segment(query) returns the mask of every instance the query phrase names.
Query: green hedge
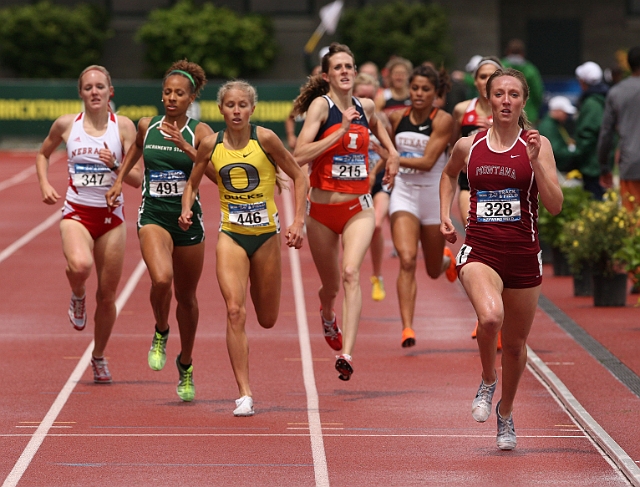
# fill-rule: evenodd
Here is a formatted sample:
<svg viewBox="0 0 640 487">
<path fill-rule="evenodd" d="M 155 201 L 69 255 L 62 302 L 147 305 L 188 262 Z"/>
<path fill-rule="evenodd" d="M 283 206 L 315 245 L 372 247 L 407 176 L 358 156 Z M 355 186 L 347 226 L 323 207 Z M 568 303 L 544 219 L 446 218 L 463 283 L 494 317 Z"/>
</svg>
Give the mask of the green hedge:
<svg viewBox="0 0 640 487">
<path fill-rule="evenodd" d="M 76 78 L 86 66 L 98 63 L 101 58 L 105 41 L 112 35 L 108 27 L 109 20 L 103 8 L 79 3 L 74 9 L 52 4 L 46 1 L 35 4 L 9 7 L 0 10 L 0 62 L 15 72 L 16 77 L 35 78 Z"/>
<path fill-rule="evenodd" d="M 277 52 L 273 24 L 269 18 L 257 15 L 238 16 L 230 9 L 223 7 L 216 7 L 210 2 L 197 6 L 188 0 L 180 0 L 172 8 L 152 10 L 147 22 L 137 32 L 136 39 L 145 45 L 145 60 L 148 66 L 147 73 L 153 77 L 161 77 L 174 61 L 185 58 L 202 66 L 209 78 L 226 78 L 245 77 L 262 72 L 271 66 Z"/>
</svg>

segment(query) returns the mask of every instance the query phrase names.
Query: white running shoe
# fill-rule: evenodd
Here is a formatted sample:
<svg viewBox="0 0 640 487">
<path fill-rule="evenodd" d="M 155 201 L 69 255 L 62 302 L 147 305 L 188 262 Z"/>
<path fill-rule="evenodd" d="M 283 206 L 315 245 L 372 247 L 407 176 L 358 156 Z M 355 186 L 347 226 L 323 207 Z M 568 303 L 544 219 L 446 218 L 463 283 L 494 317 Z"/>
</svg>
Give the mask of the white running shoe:
<svg viewBox="0 0 640 487">
<path fill-rule="evenodd" d="M 517 440 L 514 425 L 512 414 L 510 414 L 508 418 L 503 418 L 499 412 L 499 408 L 500 402 L 496 405 L 497 427 L 497 445 L 500 450 L 513 450 L 517 444 Z"/>
<path fill-rule="evenodd" d="M 488 418 L 490 416 L 492 404 L 492 399 L 498 382 L 496 377 L 496 381 L 492 384 L 486 385 L 483 380 L 482 380 L 472 405 L 472 415 L 475 421 L 480 422 L 485 422 Z"/>
<path fill-rule="evenodd" d="M 248 396 L 243 396 L 235 401 L 236 407 L 234 411 L 234 416 L 241 417 L 252 416 L 255 412 L 253 406 L 253 401 L 252 397 Z"/>
<path fill-rule="evenodd" d="M 68 313 L 69 319 L 72 325 L 76 330 L 80 331 L 84 329 L 86 325 L 87 318 L 86 309 L 86 293 L 82 298 L 76 297 L 72 292 Z"/>
</svg>

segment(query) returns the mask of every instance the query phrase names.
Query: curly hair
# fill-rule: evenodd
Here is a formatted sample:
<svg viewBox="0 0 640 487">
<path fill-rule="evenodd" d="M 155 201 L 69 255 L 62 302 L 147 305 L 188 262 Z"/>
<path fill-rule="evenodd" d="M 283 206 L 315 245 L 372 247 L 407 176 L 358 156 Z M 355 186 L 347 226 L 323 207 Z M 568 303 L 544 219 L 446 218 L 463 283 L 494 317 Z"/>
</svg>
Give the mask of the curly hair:
<svg viewBox="0 0 640 487">
<path fill-rule="evenodd" d="M 174 62 L 168 70 L 167 70 L 163 79 L 163 85 L 169 76 L 174 75 L 180 75 L 190 80 L 191 92 L 198 96 L 206 83 L 207 83 L 206 75 L 202 67 L 196 63 L 190 62 L 186 59 Z"/>
</svg>

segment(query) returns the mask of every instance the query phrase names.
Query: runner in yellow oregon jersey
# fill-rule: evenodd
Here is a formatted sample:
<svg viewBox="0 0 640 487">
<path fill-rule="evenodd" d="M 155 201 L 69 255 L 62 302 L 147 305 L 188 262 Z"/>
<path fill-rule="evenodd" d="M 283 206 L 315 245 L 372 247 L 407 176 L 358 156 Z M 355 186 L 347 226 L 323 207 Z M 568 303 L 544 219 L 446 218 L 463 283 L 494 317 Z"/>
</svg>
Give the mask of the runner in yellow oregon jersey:
<svg viewBox="0 0 640 487">
<path fill-rule="evenodd" d="M 234 416 L 250 416 L 254 414 L 253 400 L 249 382 L 248 357 L 248 344 L 245 328 L 247 282 L 251 280 L 251 296 L 259 324 L 265 328 L 273 327 L 278 317 L 281 287 L 281 274 L 280 225 L 274 198 L 275 188 L 283 186 L 277 175 L 280 168 L 294 183 L 295 211 L 293 222 L 286 230 L 286 245 L 298 249 L 302 247 L 305 206 L 308 186 L 306 177 L 293 157 L 273 131 L 250 124 L 250 118 L 255 108 L 257 97 L 255 88 L 243 81 L 230 81 L 223 85 L 218 92 L 218 105 L 226 124 L 226 129 L 204 139 L 198 149 L 195 164 L 182 196 L 182 213 L 178 223 L 187 232 L 192 224 L 192 209 L 202 176 L 211 161 L 215 169 L 220 198 L 221 221 L 216 253 L 217 279 L 227 307 L 226 337 L 228 350 L 240 396 L 235 402 Z"/>
</svg>

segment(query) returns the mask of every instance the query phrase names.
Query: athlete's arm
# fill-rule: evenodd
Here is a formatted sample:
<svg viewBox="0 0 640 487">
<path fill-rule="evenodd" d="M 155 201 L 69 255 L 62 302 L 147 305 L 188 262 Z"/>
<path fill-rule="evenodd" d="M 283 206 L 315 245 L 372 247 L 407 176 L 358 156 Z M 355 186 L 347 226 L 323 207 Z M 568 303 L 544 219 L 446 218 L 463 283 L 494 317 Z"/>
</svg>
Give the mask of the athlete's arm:
<svg viewBox="0 0 640 487">
<path fill-rule="evenodd" d="M 391 139 L 387 130 L 382 123 L 378 123 L 378 119 L 375 112 L 375 107 L 372 101 L 367 99 L 363 99 L 362 102 L 366 114 L 370 113 L 369 118 L 369 127 L 373 134 L 377 137 L 381 144 L 386 150 L 388 155 L 385 164 L 385 173 L 383 181 L 390 186 L 392 186 L 399 169 L 399 155 Z"/>
<path fill-rule="evenodd" d="M 292 224 L 288 227 L 286 235 L 286 242 L 288 246 L 298 249 L 302 247 L 303 240 L 304 218 L 306 206 L 306 197 L 308 189 L 307 178 L 294 158 L 289 151 L 287 151 L 279 137 L 271 130 L 258 126 L 257 129 L 257 135 L 259 142 L 271 159 L 275 161 L 280 169 L 293 181 L 295 193 L 295 214 Z"/>
<path fill-rule="evenodd" d="M 192 223 L 191 219 L 193 214 L 191 210 L 195 200 L 202 177 L 210 164 L 212 154 L 217 135 L 213 133 L 205 137 L 200 143 L 196 153 L 195 162 L 188 181 L 187 182 L 182 197 L 182 211 L 178 221 L 180 227 L 184 230 L 188 230 Z"/>
<path fill-rule="evenodd" d="M 341 126 L 336 130 L 326 137 L 317 141 L 315 139 L 322 125 L 327 119 L 329 112 L 329 108 L 326 99 L 318 96 L 310 105 L 302 128 L 297 140 L 294 152 L 295 159 L 301 165 L 312 161 L 340 140 L 348 131 L 351 121 L 359 117 L 360 115 L 355 107 L 351 107 L 344 111 L 343 113 Z"/>
<path fill-rule="evenodd" d="M 465 167 L 472 142 L 473 137 L 463 137 L 457 141 L 453 148 L 451 156 L 444 168 L 441 176 L 439 189 L 440 199 L 440 220 L 441 218 L 440 231 L 448 242 L 453 243 L 457 240 L 457 233 L 450 217 L 451 207 L 457 187 L 457 181 L 460 171 Z"/>
<path fill-rule="evenodd" d="M 550 142 L 536 130 L 529 130 L 527 133 L 527 153 L 532 165 L 541 201 L 547 210 L 553 215 L 557 215 L 561 211 L 563 202 L 563 194 L 557 176 L 556 164 Z"/>
<path fill-rule="evenodd" d="M 143 146 L 145 137 L 151 118 L 146 117 L 139 120 L 138 124 L 138 128 L 135 139 L 125 154 L 124 159 L 118 172 L 118 176 L 112 186 L 105 195 L 108 206 L 113 207 L 119 206 L 117 200 L 122 191 L 122 184 L 124 179 L 138 162 L 142 155 L 143 151 Z"/>
<path fill-rule="evenodd" d="M 118 115 L 120 133 L 123 149 L 125 155 L 129 152 L 130 148 L 135 144 L 136 134 L 136 129 L 134 123 L 127 117 Z M 124 179 L 124 182 L 133 187 L 137 188 L 141 186 L 143 178 L 143 169 L 142 162 L 140 158 L 128 173 Z M 120 167 L 116 172 L 122 169 Z"/>
<path fill-rule="evenodd" d="M 55 120 L 36 157 L 36 170 L 42 196 L 43 202 L 51 205 L 56 203 L 60 197 L 56 190 L 51 185 L 48 180 L 48 174 L 49 160 L 51 155 L 54 151 L 68 136 L 75 115 L 74 114 L 64 115 Z"/>
<path fill-rule="evenodd" d="M 451 115 L 439 109 L 433 121 L 432 132 L 425 148 L 424 154 L 420 157 L 414 158 L 400 158 L 400 164 L 404 167 L 425 171 L 430 171 L 433 167 L 443 152 L 445 151 L 451 140 L 453 128 L 453 119 Z"/>
</svg>

